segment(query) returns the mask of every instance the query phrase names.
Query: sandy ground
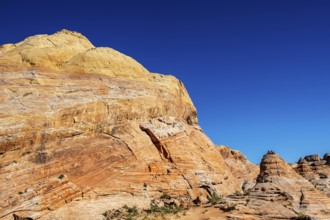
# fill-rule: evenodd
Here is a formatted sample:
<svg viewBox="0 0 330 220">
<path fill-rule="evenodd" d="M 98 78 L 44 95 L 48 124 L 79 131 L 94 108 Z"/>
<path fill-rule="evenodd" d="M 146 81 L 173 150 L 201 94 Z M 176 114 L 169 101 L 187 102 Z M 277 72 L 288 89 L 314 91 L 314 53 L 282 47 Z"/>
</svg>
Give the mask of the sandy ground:
<svg viewBox="0 0 330 220">
<path fill-rule="evenodd" d="M 194 207 L 187 210 L 185 210 L 181 212 L 176 215 L 155 216 L 151 216 L 139 218 L 137 219 L 150 220 L 218 220 L 227 219 L 225 213 L 224 213 L 218 209 L 220 208 L 208 207 Z"/>
<path fill-rule="evenodd" d="M 211 220 L 226 219 L 226 214 L 219 210 L 219 208 L 209 207 L 194 207 L 181 214 L 177 219 L 184 220 Z"/>
</svg>

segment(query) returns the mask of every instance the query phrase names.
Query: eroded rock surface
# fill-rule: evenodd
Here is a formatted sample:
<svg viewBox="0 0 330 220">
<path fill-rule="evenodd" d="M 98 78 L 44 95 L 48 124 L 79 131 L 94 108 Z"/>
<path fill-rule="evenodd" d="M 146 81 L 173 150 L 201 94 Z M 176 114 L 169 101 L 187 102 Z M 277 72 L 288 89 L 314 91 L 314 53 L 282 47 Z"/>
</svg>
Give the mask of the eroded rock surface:
<svg viewBox="0 0 330 220">
<path fill-rule="evenodd" d="M 257 184 L 247 193 L 243 195 L 239 194 L 232 195 L 226 198 L 228 204 L 236 204 L 235 210 L 228 214 L 227 217 L 238 219 L 294 219 L 298 217 L 307 216 L 313 219 L 328 219 L 330 215 L 330 199 L 317 189 L 308 181 L 300 175 L 295 172 L 289 165 L 273 152 L 270 152 L 264 156 L 260 165 L 260 173 L 257 179 Z"/>
<path fill-rule="evenodd" d="M 240 185 L 213 144 L 197 124 L 196 110 L 182 83 L 176 77 L 150 73 L 138 62 L 110 48 L 96 48 L 83 36 L 78 33 L 64 30 L 52 35 L 39 35 L 30 37 L 19 43 L 0 46 L 0 219 L 13 219 L 13 213 L 19 218 L 66 219 L 72 215 L 76 219 L 102 219 L 102 213 L 107 209 L 123 205 L 133 196 L 135 202 L 143 206 L 150 204 L 151 197 L 164 193 L 189 195 L 192 200 L 210 191 L 226 195 L 240 190 Z"/>
<path fill-rule="evenodd" d="M 309 181 L 317 188 L 322 192 L 326 194 L 329 198 L 330 196 L 330 165 L 329 160 L 330 162 L 330 156 L 329 154 L 325 154 L 322 159 L 319 155 L 317 155 L 307 156 L 299 160 L 298 163 L 292 165 L 297 173 L 308 180 Z M 311 160 L 309 159 L 311 158 L 316 158 L 316 161 L 315 159 Z"/>
<path fill-rule="evenodd" d="M 259 173 L 260 169 L 258 165 L 255 165 L 248 161 L 246 157 L 239 151 L 237 150 L 233 150 L 226 146 L 218 146 L 217 148 L 225 160 L 226 163 L 235 177 L 236 177 L 238 182 L 241 187 L 243 192 L 245 191 L 245 192 L 252 188 L 256 184 L 256 180 Z"/>
<path fill-rule="evenodd" d="M 182 82 L 174 77 L 151 73 L 134 59 L 110 48 L 95 48 L 85 36 L 75 32 L 63 30 L 52 35 L 36 35 L 16 44 L 7 44 L 0 47 L 0 219 L 105 219 L 102 215 L 106 210 L 119 208 L 124 205 L 148 208 L 151 202 L 165 193 L 184 199 L 187 203 L 212 195 L 230 195 L 223 199 L 224 207 L 219 207 L 219 218 L 244 219 L 289 219 L 304 215 L 317 219 L 330 219 L 330 204 L 328 196 L 330 155 L 326 154 L 322 159 L 316 155 L 304 158 L 296 165 L 294 170 L 277 155 L 271 152 L 265 155 L 259 167 L 252 164 L 240 153 L 223 146 L 216 148 L 198 125 L 197 112 Z M 200 214 L 211 210 L 213 216 L 218 214 L 213 206 Z M 192 219 L 199 210 L 182 217 Z"/>
</svg>

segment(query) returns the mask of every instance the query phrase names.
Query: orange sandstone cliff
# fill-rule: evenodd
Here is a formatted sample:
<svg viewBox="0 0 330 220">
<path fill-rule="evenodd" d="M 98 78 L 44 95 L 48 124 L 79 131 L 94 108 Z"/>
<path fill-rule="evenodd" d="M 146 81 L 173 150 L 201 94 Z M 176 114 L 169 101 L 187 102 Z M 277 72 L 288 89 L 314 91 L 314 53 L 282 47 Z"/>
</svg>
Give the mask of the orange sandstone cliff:
<svg viewBox="0 0 330 220">
<path fill-rule="evenodd" d="M 105 210 L 131 203 L 144 207 L 149 205 L 152 198 L 165 193 L 187 196 L 191 200 L 213 193 L 227 195 L 241 190 L 241 184 L 235 178 L 219 152 L 198 125 L 196 110 L 182 82 L 172 76 L 151 73 L 135 60 L 111 48 L 96 48 L 81 34 L 65 30 L 50 35 L 38 35 L 30 37 L 16 44 L 5 44 L 0 47 L 0 219 L 26 218 L 39 219 L 103 219 L 102 214 Z"/>
<path fill-rule="evenodd" d="M 227 146 L 219 146 L 217 148 L 222 156 L 225 160 L 225 162 L 228 166 L 235 177 L 237 182 L 243 191 L 247 192 L 249 190 L 256 184 L 257 176 L 259 175 L 260 169 L 258 165 L 255 165 L 248 161 L 247 159 L 240 151 L 231 149 Z"/>
<path fill-rule="evenodd" d="M 224 146 L 216 147 L 198 125 L 197 112 L 182 82 L 172 76 L 151 73 L 135 60 L 111 48 L 97 48 L 85 37 L 79 33 L 63 30 L 52 35 L 38 35 L 30 37 L 16 44 L 7 44 L 0 46 L 0 219 L 9 220 L 54 219 L 101 220 L 106 210 L 135 205 L 142 209 L 150 206 L 151 201 L 166 193 L 190 204 L 207 202 L 207 196 L 222 195 L 213 207 L 196 207 L 182 219 L 225 219 L 329 219 L 330 213 L 329 182 L 330 155 L 326 154 L 323 159 L 313 155 L 301 159 L 298 164 L 289 165 L 273 152 L 266 153 L 261 162 L 260 167 L 252 164 L 239 152 Z"/>
</svg>

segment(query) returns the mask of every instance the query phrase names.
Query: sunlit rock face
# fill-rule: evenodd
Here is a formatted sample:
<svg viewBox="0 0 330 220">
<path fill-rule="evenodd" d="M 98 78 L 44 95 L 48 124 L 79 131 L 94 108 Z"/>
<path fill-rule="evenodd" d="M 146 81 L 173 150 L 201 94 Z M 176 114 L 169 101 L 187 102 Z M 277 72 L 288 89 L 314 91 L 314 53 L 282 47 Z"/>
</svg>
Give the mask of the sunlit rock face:
<svg viewBox="0 0 330 220">
<path fill-rule="evenodd" d="M 152 198 L 165 192 L 171 194 L 188 195 L 192 200 L 211 191 L 225 195 L 240 191 L 241 187 L 218 151 L 198 125 L 196 110 L 182 82 L 174 77 L 151 73 L 135 60 L 110 48 L 95 48 L 88 39 L 79 33 L 64 30 L 51 35 L 39 35 L 30 37 L 19 43 L 2 45 L 0 51 L 0 218 L 5 219 L 24 217 L 48 219 L 102 219 L 102 213 L 108 209 L 131 203 L 137 204 L 142 207 L 149 205 Z"/>
<path fill-rule="evenodd" d="M 228 203 L 237 203 L 237 209 L 227 216 L 227 217 L 242 219 L 299 219 L 298 216 L 304 216 L 304 219 L 328 219 L 330 215 L 330 199 L 323 193 L 317 189 L 308 181 L 303 177 L 294 171 L 292 167 L 289 165 L 276 154 L 270 151 L 263 158 L 260 165 L 260 172 L 258 176 L 256 185 L 243 195 L 239 194 L 230 196 L 226 199 Z"/>
<path fill-rule="evenodd" d="M 319 155 L 310 155 L 300 159 L 298 163 L 292 164 L 292 166 L 298 174 L 299 174 L 309 181 L 317 188 L 322 192 L 326 194 L 329 198 L 330 196 L 330 154 L 328 153 L 321 158 Z"/>
<path fill-rule="evenodd" d="M 237 181 L 241 187 L 243 191 L 247 191 L 251 189 L 256 183 L 256 179 L 259 174 L 260 169 L 258 165 L 255 165 L 248 161 L 247 159 L 240 151 L 231 149 L 227 146 L 218 146 L 217 148 L 220 153 L 225 160 L 225 162 L 228 166 L 233 174 L 237 179 Z"/>
</svg>

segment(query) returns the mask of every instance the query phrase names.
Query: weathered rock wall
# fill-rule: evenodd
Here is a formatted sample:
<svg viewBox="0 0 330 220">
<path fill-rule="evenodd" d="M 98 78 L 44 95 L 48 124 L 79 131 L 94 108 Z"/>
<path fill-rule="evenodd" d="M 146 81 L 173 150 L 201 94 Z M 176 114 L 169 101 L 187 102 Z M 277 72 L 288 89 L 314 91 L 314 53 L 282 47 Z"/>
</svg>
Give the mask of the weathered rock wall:
<svg viewBox="0 0 330 220">
<path fill-rule="evenodd" d="M 259 175 L 260 169 L 259 165 L 255 165 L 248 161 L 246 157 L 240 152 L 237 150 L 230 149 L 229 147 L 225 146 L 218 146 L 217 148 L 222 156 L 225 160 L 225 162 L 228 166 L 233 174 L 237 179 L 237 181 L 241 187 L 243 192 L 245 191 L 245 192 L 252 188 L 256 183 L 257 176 Z"/>
<path fill-rule="evenodd" d="M 96 48 L 81 34 L 65 30 L 51 35 L 36 35 L 16 44 L 5 45 L 0 48 L 0 196 L 0 218 L 13 219 L 13 214 L 24 217 L 52 219 L 63 218 L 73 212 L 76 219 L 86 219 L 82 208 L 88 203 L 88 210 L 96 210 L 92 216 L 86 218 L 97 219 L 102 215 L 100 201 L 117 201 L 124 202 L 128 195 L 141 199 L 139 204 L 146 204 L 154 194 L 158 196 L 164 192 L 189 195 L 193 199 L 208 192 L 216 192 L 226 195 L 240 190 L 240 186 L 214 145 L 203 132 L 198 125 L 196 110 L 183 84 L 174 77 L 150 73 L 136 61 L 110 48 Z"/>
<path fill-rule="evenodd" d="M 330 200 L 327 196 L 317 189 L 308 181 L 300 175 L 295 172 L 286 162 L 273 152 L 268 152 L 263 158 L 260 165 L 260 173 L 257 179 L 257 183 L 248 193 L 232 195 L 227 198 L 227 202 L 237 204 L 237 209 L 227 216 L 229 217 L 240 219 L 303 219 L 328 219 L 330 215 Z"/>
<path fill-rule="evenodd" d="M 324 192 L 329 198 L 330 196 L 330 154 L 325 154 L 322 159 L 319 155 L 310 155 L 300 159 L 298 163 L 292 164 L 292 166 L 296 172 L 312 183 L 312 184 L 322 192 Z"/>
</svg>

